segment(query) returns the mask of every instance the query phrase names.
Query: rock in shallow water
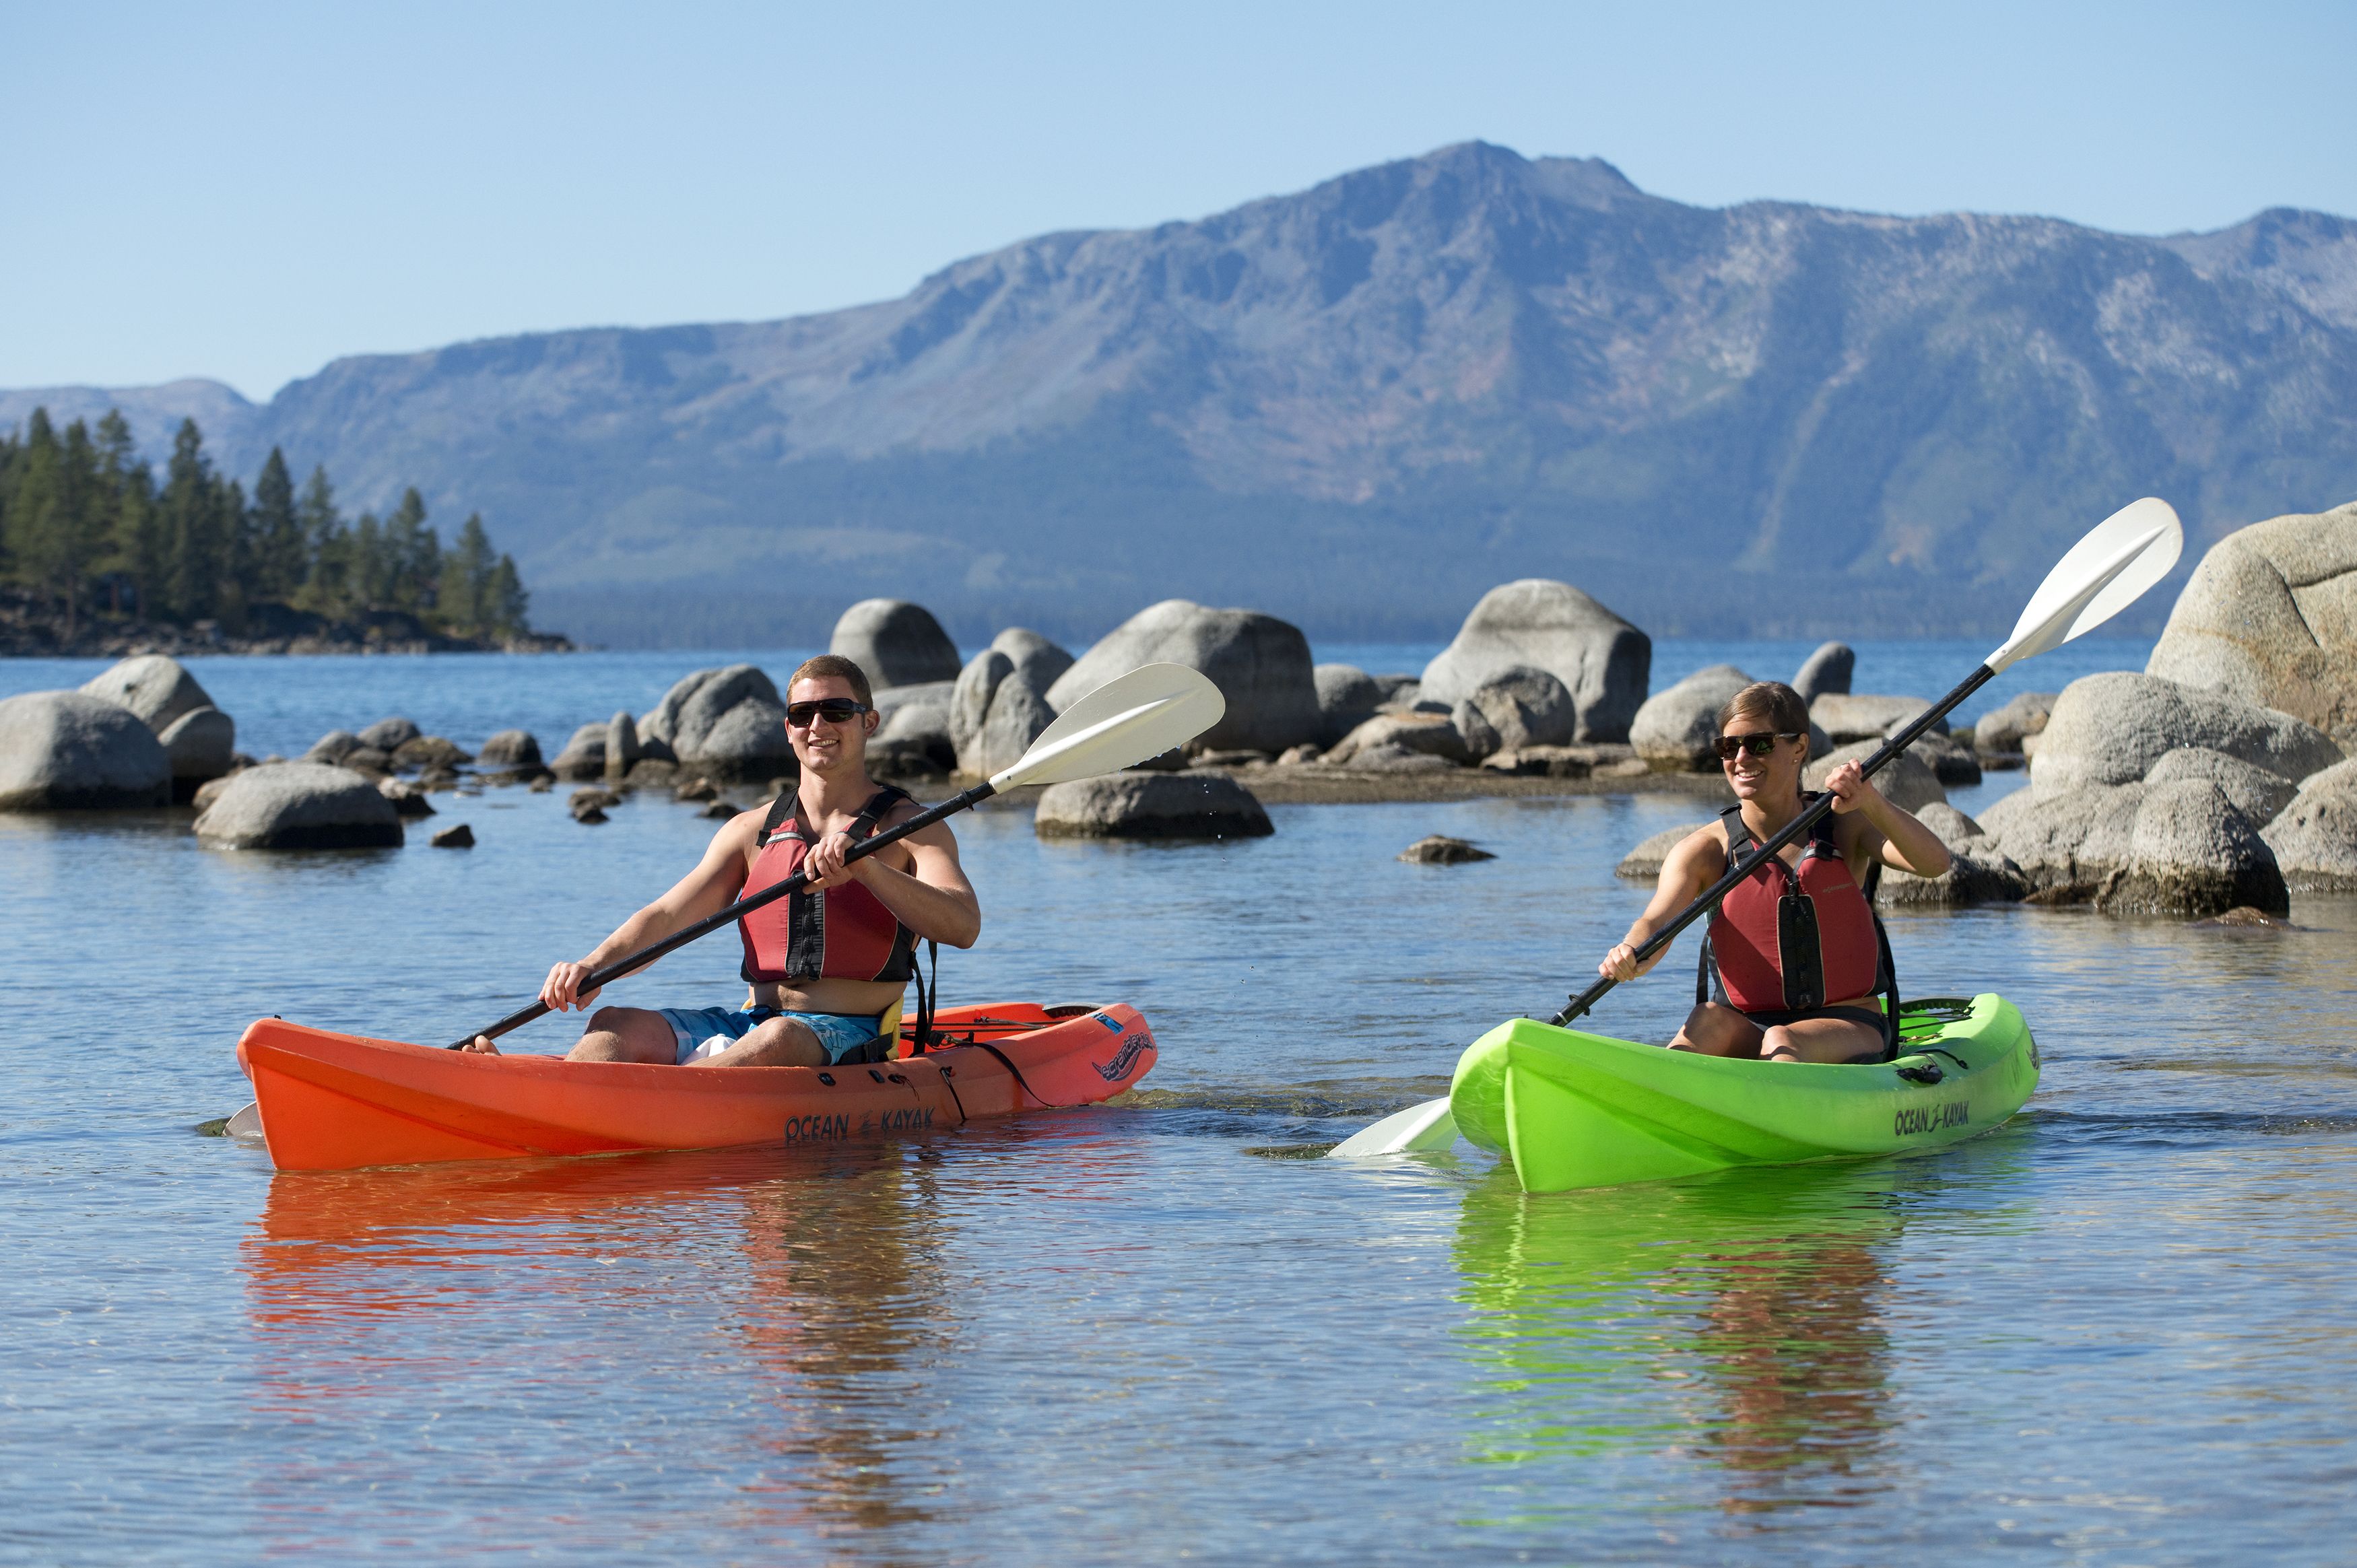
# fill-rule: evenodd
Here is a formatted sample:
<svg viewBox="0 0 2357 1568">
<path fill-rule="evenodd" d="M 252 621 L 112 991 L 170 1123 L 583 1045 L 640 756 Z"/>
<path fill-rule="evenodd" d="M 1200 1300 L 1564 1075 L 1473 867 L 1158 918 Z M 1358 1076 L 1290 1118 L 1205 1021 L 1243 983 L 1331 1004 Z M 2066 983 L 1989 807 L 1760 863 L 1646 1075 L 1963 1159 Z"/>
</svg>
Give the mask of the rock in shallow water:
<svg viewBox="0 0 2357 1568">
<path fill-rule="evenodd" d="M 798 767 L 784 730 L 784 705 L 768 674 L 749 663 L 695 671 L 674 684 L 640 726 L 642 745 L 651 738 L 664 743 L 677 763 L 725 782 L 752 781 L 795 770 Z"/>
<path fill-rule="evenodd" d="M 396 814 L 404 820 L 420 818 L 436 814 L 423 787 L 387 778 L 378 784 L 379 792 L 393 803 Z"/>
<path fill-rule="evenodd" d="M 1059 713 L 1113 679 L 1148 662 L 1169 661 L 1200 671 L 1219 688 L 1226 703 L 1224 716 L 1197 739 L 1210 749 L 1251 748 L 1275 754 L 1318 737 L 1326 721 L 1320 711 L 1308 643 L 1298 628 L 1273 617 L 1249 610 L 1211 608 L 1180 598 L 1151 605 L 1104 636 L 1056 681 L 1046 695 Z"/>
<path fill-rule="evenodd" d="M 866 672 L 875 692 L 904 685 L 955 681 L 961 670 L 955 646 L 931 611 L 910 601 L 877 597 L 860 601 L 845 611 L 834 628 L 829 652 L 851 660 Z"/>
<path fill-rule="evenodd" d="M 1736 666 L 1722 664 L 1700 670 L 1649 698 L 1638 710 L 1629 730 L 1630 744 L 1651 766 L 1668 771 L 1683 770 L 1709 771 L 1720 766 L 1714 747 L 1719 733 L 1719 712 L 1736 693 L 1753 682 L 1751 677 Z"/>
<path fill-rule="evenodd" d="M 1524 578 L 1492 589 L 1475 605 L 1451 643 L 1423 671 L 1421 696 L 1452 706 L 1493 678 L 1519 665 L 1551 672 L 1571 694 L 1576 711 L 1574 742 L 1621 741 L 1646 694 L 1652 648 L 1647 635 L 1582 591 L 1564 582 Z"/>
<path fill-rule="evenodd" d="M 2039 736 L 2030 765 L 2032 787 L 2042 794 L 2093 784 L 2113 785 L 2142 780 L 2167 752 L 2181 747 L 2202 747 L 2225 754 L 2295 780 L 2342 760 L 2342 750 L 2330 736 L 2290 714 L 2143 674 L 2116 671 L 2088 676 L 2073 682 L 2057 698 L 2050 722 Z"/>
<path fill-rule="evenodd" d="M 323 849 L 393 847 L 404 841 L 395 806 L 367 779 L 344 768 L 297 762 L 254 768 L 231 775 L 219 795 L 194 823 L 199 841 L 211 847 L 233 849 Z"/>
<path fill-rule="evenodd" d="M 433 832 L 429 842 L 432 847 L 469 849 L 475 846 L 475 840 L 469 826 L 465 823 L 455 823 Z"/>
<path fill-rule="evenodd" d="M 83 693 L 109 701 L 131 712 L 159 736 L 181 717 L 200 708 L 217 706 L 205 690 L 174 658 L 151 653 L 124 659 L 79 688 Z"/>
<path fill-rule="evenodd" d="M 1710 825 L 1706 822 L 1695 822 L 1662 831 L 1647 837 L 1629 852 L 1615 868 L 1615 876 L 1635 880 L 1651 880 L 1658 876 L 1670 851 L 1684 839 Z"/>
<path fill-rule="evenodd" d="M 544 760 L 536 738 L 529 732 L 518 727 L 496 732 L 485 741 L 477 758 L 483 767 L 516 770 L 537 769 Z"/>
<path fill-rule="evenodd" d="M 395 752 L 404 744 L 419 736 L 422 731 L 414 722 L 405 717 L 396 716 L 381 720 L 359 732 L 359 740 L 364 746 L 390 754 Z"/>
<path fill-rule="evenodd" d="M 235 755 L 235 725 L 230 716 L 209 705 L 186 712 L 159 733 L 158 739 L 170 760 L 176 799 L 188 800 L 202 783 L 224 776 L 231 770 Z"/>
<path fill-rule="evenodd" d="M 1265 810 L 1249 790 L 1223 773 L 1192 770 L 1175 773 L 1128 772 L 1053 785 L 1042 793 L 1035 815 L 1035 832 L 1041 837 L 1099 837 L 1172 839 L 1215 839 L 1269 835 L 1274 830 Z"/>
<path fill-rule="evenodd" d="M 1910 747 L 1868 780 L 1883 796 L 1904 810 L 1914 811 L 1934 801 L 1946 801 L 1945 790 L 1932 768 Z M 1880 748 L 1879 740 L 1867 740 L 1839 746 L 1821 758 L 1812 758 L 1803 770 L 1804 789 L 1821 790 L 1828 775 L 1842 762 L 1856 759 L 1863 761 Z"/>
<path fill-rule="evenodd" d="M 0 811 L 71 810 L 158 806 L 169 803 L 172 791 L 170 761 L 165 747 L 135 713 L 109 700 L 75 692 L 36 692 L 0 701 Z"/>
<path fill-rule="evenodd" d="M 2266 826 L 2262 835 L 2276 856 L 2287 886 L 2303 892 L 2357 893 L 2357 759 L 2311 775 L 2294 798 Z"/>
<path fill-rule="evenodd" d="M 1856 662 L 1855 650 L 1840 641 L 1826 641 L 1813 652 L 1796 673 L 1791 684 L 1805 703 L 1813 703 L 1823 695 L 1846 694 L 1849 692 Z"/>
<path fill-rule="evenodd" d="M 1480 849 L 1468 841 L 1448 836 L 1436 834 L 1427 836 L 1408 846 L 1396 858 L 1403 862 L 1429 865 L 1460 865 L 1496 858 L 1495 854 Z"/>
<path fill-rule="evenodd" d="M 2320 514 L 2293 514 L 2255 523 L 2227 536 L 2205 553 L 2179 595 L 2147 666 L 2147 673 L 2290 714 L 2349 744 L 2357 744 L 2357 502 Z"/>
<path fill-rule="evenodd" d="M 2288 893 L 2273 853 L 2249 819 L 2235 808 L 2215 783 L 2201 779 L 2147 787 L 2136 814 L 2124 875 L 2105 889 L 2101 907 L 2117 911 L 2207 916 L 2244 905 L 2275 915 L 2288 915 Z"/>
</svg>

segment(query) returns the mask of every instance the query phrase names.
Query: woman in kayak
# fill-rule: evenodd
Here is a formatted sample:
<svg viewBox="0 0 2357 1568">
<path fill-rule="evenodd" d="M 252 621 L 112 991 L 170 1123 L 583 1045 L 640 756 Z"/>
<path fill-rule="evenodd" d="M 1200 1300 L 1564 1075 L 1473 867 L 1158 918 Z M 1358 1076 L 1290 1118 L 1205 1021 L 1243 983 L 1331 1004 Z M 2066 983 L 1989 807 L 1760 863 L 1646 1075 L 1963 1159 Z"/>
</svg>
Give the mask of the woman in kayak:
<svg viewBox="0 0 2357 1568">
<path fill-rule="evenodd" d="M 1784 1061 L 1849 1062 L 1882 1060 L 1891 1045 L 1882 997 L 1886 950 L 1862 880 L 1874 862 L 1929 878 L 1948 869 L 1950 854 L 1930 828 L 1878 793 L 1854 759 L 1835 768 L 1825 782 L 1836 803 L 1804 839 L 1787 845 L 1729 892 L 1709 921 L 1705 966 L 1717 971 L 1718 996 L 1698 980 L 1696 1004 L 1670 1047 L 1712 1055 Z M 1671 849 L 1649 907 L 1598 964 L 1599 973 L 1624 983 L 1653 966 L 1637 964 L 1635 950 L 1749 853 L 1796 818 L 1815 797 L 1800 787 L 1809 751 L 1807 704 L 1792 688 L 1781 682 L 1755 682 L 1737 693 L 1720 713 L 1717 751 L 1738 804 Z"/>
</svg>

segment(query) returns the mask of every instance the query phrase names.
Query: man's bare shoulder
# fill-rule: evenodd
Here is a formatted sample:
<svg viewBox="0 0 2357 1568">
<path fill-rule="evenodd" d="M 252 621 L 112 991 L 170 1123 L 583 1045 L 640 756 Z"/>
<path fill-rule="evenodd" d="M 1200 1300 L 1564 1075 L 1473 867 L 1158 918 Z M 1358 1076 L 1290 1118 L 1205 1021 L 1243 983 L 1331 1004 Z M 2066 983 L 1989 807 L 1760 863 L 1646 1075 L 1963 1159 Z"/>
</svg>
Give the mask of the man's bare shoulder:
<svg viewBox="0 0 2357 1568">
<path fill-rule="evenodd" d="M 930 809 L 911 797 L 899 800 L 877 820 L 878 831 L 899 826 Z M 935 843 L 954 842 L 945 821 L 931 824 L 912 836 L 917 840 Z"/>
<path fill-rule="evenodd" d="M 716 832 L 711 844 L 713 852 L 735 851 L 745 854 L 751 853 L 761 832 L 770 803 L 764 801 L 728 818 Z"/>
</svg>

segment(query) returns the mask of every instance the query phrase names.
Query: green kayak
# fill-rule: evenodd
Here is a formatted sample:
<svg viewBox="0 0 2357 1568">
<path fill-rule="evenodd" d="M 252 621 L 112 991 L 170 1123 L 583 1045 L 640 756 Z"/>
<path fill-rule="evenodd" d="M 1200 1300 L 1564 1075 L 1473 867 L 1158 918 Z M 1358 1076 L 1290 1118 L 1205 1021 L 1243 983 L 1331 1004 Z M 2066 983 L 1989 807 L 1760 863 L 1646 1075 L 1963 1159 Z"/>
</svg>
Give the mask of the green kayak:
<svg viewBox="0 0 2357 1568">
<path fill-rule="evenodd" d="M 1768 1063 L 1676 1052 L 1522 1018 L 1499 1026 L 1463 1053 L 1451 1083 L 1450 1110 L 1457 1127 L 1470 1142 L 1510 1157 L 1523 1190 L 1538 1192 L 1615 1186 L 1749 1165 L 1890 1154 L 1941 1146 L 1986 1133 L 2009 1119 L 2033 1093 L 2040 1074 L 2036 1044 L 2018 1008 L 1992 993 L 1971 999 L 1928 998 L 1902 1004 L 1900 1058 L 1871 1066 Z"/>
</svg>

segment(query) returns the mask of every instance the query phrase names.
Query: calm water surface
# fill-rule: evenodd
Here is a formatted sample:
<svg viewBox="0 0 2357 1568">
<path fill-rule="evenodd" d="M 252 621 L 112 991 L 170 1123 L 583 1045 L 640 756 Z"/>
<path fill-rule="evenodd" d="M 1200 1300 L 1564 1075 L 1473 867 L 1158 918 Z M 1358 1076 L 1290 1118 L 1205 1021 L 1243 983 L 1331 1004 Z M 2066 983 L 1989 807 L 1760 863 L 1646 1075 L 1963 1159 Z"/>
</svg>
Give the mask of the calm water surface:
<svg viewBox="0 0 2357 1568">
<path fill-rule="evenodd" d="M 275 1176 L 259 1151 L 189 1130 L 244 1101 L 231 1046 L 257 1014 L 433 1040 L 500 1014 L 687 864 L 708 832 L 690 808 L 639 798 L 587 830 L 554 797 L 508 790 L 439 803 L 480 848 L 260 856 L 198 850 L 180 814 L 0 821 L 0 868 L 14 904 L 0 983 L 0 1561 L 239 1563 L 262 1555 L 916 1563 L 1211 1562 L 1886 1563 L 1898 1556 L 2114 1563 L 2346 1561 L 2356 1354 L 2341 1322 L 2357 1243 L 2357 905 L 2301 903 L 2302 932 L 2262 936 L 2024 908 L 1897 918 L 1893 936 L 1910 992 L 2003 989 L 2032 1019 L 2049 1065 L 2032 1109 L 2002 1133 L 1934 1156 L 1527 1198 L 1475 1154 L 1361 1165 L 1274 1157 L 1441 1089 L 1458 1049 L 1501 1016 L 1555 1007 L 1643 899 L 1609 873 L 1628 843 L 1698 811 L 1663 797 L 1277 809 L 1271 840 L 1178 848 L 1039 843 L 1020 811 L 983 811 L 959 825 L 989 917 L 981 948 L 943 961 L 952 998 L 1129 999 L 1156 1021 L 1164 1056 L 1137 1103 L 858 1146 Z M 400 710 L 465 741 L 514 721 L 550 732 L 652 697 L 699 657 L 205 662 L 199 670 L 260 750 Z M 619 990 L 648 1004 L 727 997 L 734 946 L 708 941 Z M 1614 1032 L 1662 1038 L 1685 1005 L 1678 961 L 1606 1004 Z M 1477 839 L 1500 858 L 1459 869 L 1401 865 L 1396 850 L 1435 830 Z M 570 1028 L 550 1019 L 516 1043 L 559 1050 Z M 82 675 L 0 667 L 14 690 Z"/>
</svg>

